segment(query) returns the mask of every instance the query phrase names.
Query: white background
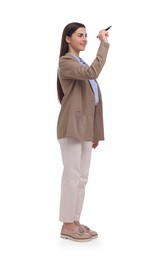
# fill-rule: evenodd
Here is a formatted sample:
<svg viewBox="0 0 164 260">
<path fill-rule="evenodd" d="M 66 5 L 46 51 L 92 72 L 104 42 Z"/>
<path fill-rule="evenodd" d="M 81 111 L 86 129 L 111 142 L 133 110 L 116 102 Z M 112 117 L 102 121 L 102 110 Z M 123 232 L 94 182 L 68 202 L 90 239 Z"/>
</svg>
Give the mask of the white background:
<svg viewBox="0 0 164 260">
<path fill-rule="evenodd" d="M 134 1 L 130 0 L 103 0 L 92 3 L 86 0 L 80 1 L 24 0 L 1 0 L 0 5 L 0 259 L 34 260 L 75 259 L 94 259 L 127 260 L 164 259 L 164 116 L 164 60 L 163 13 L 162 0 L 149 1 L 143 0 Z M 90 64 L 95 57 L 99 43 L 96 37 L 99 30 L 112 24 L 109 40 L 111 44 L 106 64 L 98 80 L 102 91 L 104 107 L 105 142 L 101 142 L 98 148 L 93 152 L 90 175 L 86 190 L 86 196 L 82 216 L 82 222 L 99 232 L 99 239 L 86 243 L 81 244 L 60 239 L 60 232 L 61 224 L 58 220 L 58 215 L 62 166 L 61 157 L 58 143 L 56 139 L 56 123 L 60 106 L 57 100 L 56 89 L 56 74 L 62 30 L 66 24 L 74 21 L 82 22 L 86 25 L 88 36 L 88 44 L 85 52 L 80 55 Z"/>
</svg>

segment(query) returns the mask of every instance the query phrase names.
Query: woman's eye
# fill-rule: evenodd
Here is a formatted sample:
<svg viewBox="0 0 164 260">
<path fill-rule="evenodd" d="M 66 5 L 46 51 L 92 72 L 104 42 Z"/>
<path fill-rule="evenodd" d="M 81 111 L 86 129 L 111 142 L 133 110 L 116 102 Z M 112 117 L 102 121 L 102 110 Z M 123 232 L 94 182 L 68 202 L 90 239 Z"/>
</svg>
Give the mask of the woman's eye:
<svg viewBox="0 0 164 260">
<path fill-rule="evenodd" d="M 81 34 L 78 36 L 82 38 L 83 37 L 87 38 L 87 34 L 85 35 Z"/>
</svg>

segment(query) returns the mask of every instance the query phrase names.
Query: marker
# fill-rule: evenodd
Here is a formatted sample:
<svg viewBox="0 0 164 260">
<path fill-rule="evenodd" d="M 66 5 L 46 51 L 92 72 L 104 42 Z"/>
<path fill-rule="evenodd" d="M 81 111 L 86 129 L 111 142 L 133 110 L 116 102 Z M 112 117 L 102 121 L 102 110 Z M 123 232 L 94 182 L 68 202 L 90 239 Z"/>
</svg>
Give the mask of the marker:
<svg viewBox="0 0 164 260">
<path fill-rule="evenodd" d="M 112 26 L 112 25 L 108 27 L 104 30 L 108 31 Z"/>
</svg>

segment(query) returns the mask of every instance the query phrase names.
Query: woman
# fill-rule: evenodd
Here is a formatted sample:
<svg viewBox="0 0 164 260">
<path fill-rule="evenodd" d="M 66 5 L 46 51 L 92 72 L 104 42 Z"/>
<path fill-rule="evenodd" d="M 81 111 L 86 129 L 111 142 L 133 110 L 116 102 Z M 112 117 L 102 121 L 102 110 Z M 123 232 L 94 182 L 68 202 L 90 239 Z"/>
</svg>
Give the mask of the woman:
<svg viewBox="0 0 164 260">
<path fill-rule="evenodd" d="M 57 82 L 58 97 L 61 104 L 61 108 L 58 119 L 57 128 L 57 137 L 60 145 L 64 169 L 61 184 L 60 214 L 59 219 L 63 224 L 61 230 L 61 237 L 64 238 L 76 241 L 88 241 L 99 236 L 96 231 L 90 230 L 87 226 L 80 224 L 80 219 L 85 193 L 85 186 L 87 182 L 90 164 L 92 148 L 96 148 L 100 140 L 104 139 L 102 104 L 101 93 L 98 84 L 96 80 L 100 73 L 105 63 L 109 47 L 108 38 L 108 32 L 105 30 L 101 30 L 97 37 L 101 41 L 95 59 L 89 67 L 79 56 L 80 52 L 85 50 L 87 42 L 87 35 L 85 25 L 74 22 L 69 24 L 64 28 L 62 36 L 58 71 Z"/>
</svg>

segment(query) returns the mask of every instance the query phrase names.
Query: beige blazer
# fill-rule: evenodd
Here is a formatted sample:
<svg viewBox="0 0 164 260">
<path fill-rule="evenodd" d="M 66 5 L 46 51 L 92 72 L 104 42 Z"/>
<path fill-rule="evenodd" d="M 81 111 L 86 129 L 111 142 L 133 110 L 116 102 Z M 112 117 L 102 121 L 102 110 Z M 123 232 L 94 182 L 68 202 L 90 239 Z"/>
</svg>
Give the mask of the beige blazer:
<svg viewBox="0 0 164 260">
<path fill-rule="evenodd" d="M 71 55 L 67 54 L 59 59 L 59 65 L 58 74 L 62 87 L 64 94 L 58 119 L 57 126 L 57 138 L 59 139 L 67 137 L 73 137 L 79 140 L 84 141 L 95 141 L 104 140 L 103 113 L 101 91 L 98 84 L 99 92 L 99 102 L 95 107 L 95 97 L 92 89 L 89 82 L 90 79 L 97 79 L 105 63 L 109 47 L 109 43 L 101 42 L 98 50 L 96 58 L 90 66 L 86 65 L 85 66 L 81 65 L 77 59 Z"/>
</svg>

